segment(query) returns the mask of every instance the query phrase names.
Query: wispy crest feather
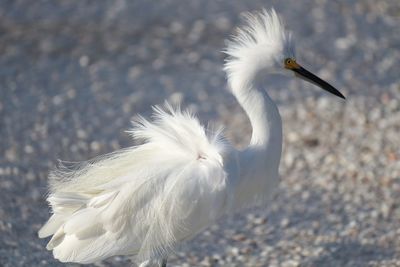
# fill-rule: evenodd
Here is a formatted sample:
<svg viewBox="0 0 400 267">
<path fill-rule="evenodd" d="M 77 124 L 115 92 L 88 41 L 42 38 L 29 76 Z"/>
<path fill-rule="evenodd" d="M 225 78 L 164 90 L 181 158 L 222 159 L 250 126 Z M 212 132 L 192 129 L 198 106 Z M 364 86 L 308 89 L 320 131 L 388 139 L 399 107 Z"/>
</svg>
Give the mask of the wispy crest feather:
<svg viewBox="0 0 400 267">
<path fill-rule="evenodd" d="M 231 39 L 227 41 L 227 47 L 223 52 L 229 56 L 226 60 L 224 68 L 229 78 L 236 76 L 239 76 L 238 72 L 242 71 L 246 68 L 250 68 L 255 64 L 259 63 L 262 64 L 263 59 L 272 55 L 282 55 L 282 57 L 294 57 L 295 50 L 294 43 L 291 36 L 291 33 L 285 30 L 285 25 L 273 8 L 269 11 L 264 9 L 260 12 L 248 13 L 244 14 L 244 26 L 237 28 L 236 33 Z"/>
</svg>

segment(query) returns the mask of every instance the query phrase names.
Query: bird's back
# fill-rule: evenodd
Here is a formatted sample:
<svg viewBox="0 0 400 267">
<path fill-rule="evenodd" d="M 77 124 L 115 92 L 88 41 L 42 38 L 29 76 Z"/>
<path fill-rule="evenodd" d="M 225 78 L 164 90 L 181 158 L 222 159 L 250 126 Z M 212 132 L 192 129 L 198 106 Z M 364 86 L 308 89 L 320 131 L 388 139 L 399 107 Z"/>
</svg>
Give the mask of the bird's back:
<svg viewBox="0 0 400 267">
<path fill-rule="evenodd" d="M 40 237 L 53 236 L 47 247 L 51 250 L 56 258 L 65 262 L 91 263 L 115 255 L 134 255 L 140 260 L 159 258 L 171 252 L 178 243 L 193 236 L 216 220 L 224 212 L 227 200 L 227 175 L 224 168 L 224 147 L 219 133 L 210 135 L 190 113 L 175 110 L 168 106 L 166 111 L 156 107 L 154 118 L 151 122 L 140 118 L 131 133 L 135 138 L 144 140 L 143 144 L 108 155 L 82 165 L 78 169 L 70 171 L 57 171 L 52 174 L 52 181 L 48 200 L 54 214 L 38 233 Z"/>
</svg>

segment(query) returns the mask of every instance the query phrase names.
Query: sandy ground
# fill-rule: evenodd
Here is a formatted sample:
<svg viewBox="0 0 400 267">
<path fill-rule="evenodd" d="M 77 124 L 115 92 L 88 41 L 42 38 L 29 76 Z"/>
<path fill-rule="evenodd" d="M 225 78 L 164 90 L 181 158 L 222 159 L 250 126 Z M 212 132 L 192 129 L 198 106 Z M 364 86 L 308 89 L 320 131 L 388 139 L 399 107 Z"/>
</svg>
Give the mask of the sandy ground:
<svg viewBox="0 0 400 267">
<path fill-rule="evenodd" d="M 240 20 L 240 12 L 274 6 L 285 19 L 297 41 L 298 61 L 332 83 L 348 97 L 345 102 L 300 81 L 271 76 L 268 91 L 278 103 L 283 118 L 285 140 L 281 168 L 282 182 L 274 200 L 270 204 L 221 221 L 184 246 L 170 259 L 170 266 L 361 266 L 400 266 L 400 71 L 400 2 L 375 0 L 355 1 L 237 1 L 166 1 L 156 4 L 150 1 L 38 1 L 21 0 L 0 2 L 0 266 L 61 266 L 45 248 L 46 241 L 37 239 L 36 232 L 49 216 L 45 199 L 47 174 L 59 160 L 80 161 L 133 144 L 126 132 L 135 113 L 150 115 L 150 105 L 160 104 L 166 99 L 196 110 L 202 120 L 226 125 L 228 138 L 240 147 L 247 144 L 251 130 L 246 117 L 226 88 L 222 67 L 224 56 L 221 52 L 224 43 Z M 126 259 L 118 257 L 93 266 L 130 266 Z"/>
</svg>

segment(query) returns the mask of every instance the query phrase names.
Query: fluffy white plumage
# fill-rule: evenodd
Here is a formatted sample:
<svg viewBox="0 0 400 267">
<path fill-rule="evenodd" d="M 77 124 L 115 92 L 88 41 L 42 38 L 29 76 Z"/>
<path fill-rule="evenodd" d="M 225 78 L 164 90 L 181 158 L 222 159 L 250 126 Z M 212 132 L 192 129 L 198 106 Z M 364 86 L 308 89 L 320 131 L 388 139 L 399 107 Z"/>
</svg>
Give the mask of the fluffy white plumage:
<svg viewBox="0 0 400 267">
<path fill-rule="evenodd" d="M 195 234 L 217 218 L 226 204 L 226 174 L 223 168 L 224 145 L 219 132 L 210 135 L 190 113 L 184 113 L 167 105 L 166 110 L 156 107 L 153 122 L 140 118 L 131 132 L 134 137 L 143 140 L 144 144 L 114 153 L 84 164 L 71 171 L 59 170 L 51 174 L 51 192 L 48 199 L 54 214 L 39 233 L 40 237 L 53 236 L 46 248 L 53 250 L 54 256 L 61 261 L 70 262 L 90 263 L 115 255 L 136 255 L 138 260 L 161 258 L 170 253 L 178 241 L 184 240 Z M 214 207 L 213 212 L 209 212 L 205 207 Z"/>
<path fill-rule="evenodd" d="M 294 56 L 294 47 L 289 34 L 284 31 L 282 22 L 273 10 L 247 16 L 247 24 L 238 30 L 238 35 L 228 43 L 226 53 L 230 56 L 225 65 L 229 84 L 233 93 L 249 117 L 253 130 L 252 138 L 249 147 L 241 151 L 235 149 L 221 137 L 221 130 L 213 133 L 203 127 L 191 113 L 174 109 L 168 105 L 163 109 L 156 106 L 152 122 L 140 117 L 131 133 L 134 138 L 143 140 L 143 144 L 116 152 L 82 164 L 70 170 L 62 168 L 50 174 L 50 192 L 48 198 L 53 214 L 49 220 L 39 232 L 39 237 L 53 236 L 46 247 L 53 251 L 54 257 L 64 262 L 90 263 L 116 255 L 130 255 L 140 262 L 147 260 L 160 263 L 181 242 L 191 238 L 225 214 L 267 200 L 279 181 L 278 170 L 281 153 L 282 139 L 281 121 L 277 108 L 258 82 L 258 74 L 262 71 L 272 71 L 282 67 L 283 58 Z"/>
</svg>

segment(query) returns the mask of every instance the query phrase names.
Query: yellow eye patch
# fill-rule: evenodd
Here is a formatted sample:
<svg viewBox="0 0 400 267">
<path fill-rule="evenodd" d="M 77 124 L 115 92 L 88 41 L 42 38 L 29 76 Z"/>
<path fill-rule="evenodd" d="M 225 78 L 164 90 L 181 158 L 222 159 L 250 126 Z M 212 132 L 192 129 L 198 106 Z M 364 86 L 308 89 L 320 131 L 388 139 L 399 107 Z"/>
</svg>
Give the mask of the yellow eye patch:
<svg viewBox="0 0 400 267">
<path fill-rule="evenodd" d="M 300 67 L 297 63 L 295 59 L 291 58 L 286 58 L 284 61 L 284 67 L 291 70 L 300 68 Z"/>
</svg>

